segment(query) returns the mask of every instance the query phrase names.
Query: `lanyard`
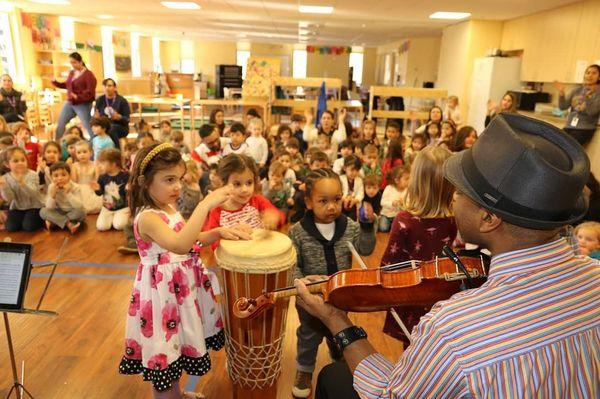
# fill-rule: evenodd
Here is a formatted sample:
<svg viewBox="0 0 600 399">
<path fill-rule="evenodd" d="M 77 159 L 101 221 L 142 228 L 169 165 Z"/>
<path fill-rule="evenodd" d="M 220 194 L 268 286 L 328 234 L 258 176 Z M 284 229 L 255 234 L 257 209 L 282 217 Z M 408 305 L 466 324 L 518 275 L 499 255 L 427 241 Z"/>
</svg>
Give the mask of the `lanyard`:
<svg viewBox="0 0 600 399">
<path fill-rule="evenodd" d="M 17 103 L 16 99 L 12 96 L 5 96 L 5 97 L 9 103 L 12 107 L 12 108 L 16 110 L 16 103 Z"/>
<path fill-rule="evenodd" d="M 112 109 L 117 97 L 115 95 L 115 97 L 110 104 L 109 101 L 107 100 L 109 100 L 107 96 L 105 96 L 105 101 L 106 107 L 111 107 Z"/>
</svg>

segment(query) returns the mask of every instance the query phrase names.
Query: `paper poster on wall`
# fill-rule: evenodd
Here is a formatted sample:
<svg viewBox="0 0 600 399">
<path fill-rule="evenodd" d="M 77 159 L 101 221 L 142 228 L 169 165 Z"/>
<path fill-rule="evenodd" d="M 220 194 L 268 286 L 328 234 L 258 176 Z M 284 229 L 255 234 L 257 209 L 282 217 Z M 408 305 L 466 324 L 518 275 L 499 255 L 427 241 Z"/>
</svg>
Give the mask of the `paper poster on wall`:
<svg viewBox="0 0 600 399">
<path fill-rule="evenodd" d="M 261 97 L 269 97 L 271 88 L 271 78 L 280 76 L 281 63 L 281 59 L 269 58 L 250 57 L 247 62 L 246 76 L 242 86 L 242 98 Z"/>
</svg>

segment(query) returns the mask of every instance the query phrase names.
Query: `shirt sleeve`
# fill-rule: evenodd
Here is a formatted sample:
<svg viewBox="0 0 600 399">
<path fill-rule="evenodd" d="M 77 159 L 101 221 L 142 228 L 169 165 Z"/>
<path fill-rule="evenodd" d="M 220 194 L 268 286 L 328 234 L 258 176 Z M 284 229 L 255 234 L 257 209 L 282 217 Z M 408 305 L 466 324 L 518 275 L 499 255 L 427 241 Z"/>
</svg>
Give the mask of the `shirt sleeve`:
<svg viewBox="0 0 600 399">
<path fill-rule="evenodd" d="M 130 111 L 130 106 L 128 102 L 124 97 L 120 107 L 119 114 L 121 115 L 121 119 L 119 119 L 123 122 L 129 123 L 130 119 L 131 109 Z"/>
<path fill-rule="evenodd" d="M 214 229 L 220 227 L 220 213 L 221 209 L 221 207 L 214 208 L 210 211 L 202 229 L 202 231 L 209 231 Z M 219 246 L 220 240 L 217 240 L 210 245 L 213 251 Z"/>
<path fill-rule="evenodd" d="M 296 253 L 297 260 L 294 269 L 294 278 L 300 278 L 304 277 L 303 268 L 303 261 L 301 248 L 300 244 L 300 240 L 297 235 L 296 230 L 293 226 L 289 231 L 289 236 L 295 249 Z"/>
<path fill-rule="evenodd" d="M 303 133 L 303 140 L 308 143 L 311 143 L 317 139 L 318 134 L 318 130 L 315 126 L 311 126 L 307 124 L 304 126 Z"/>
<path fill-rule="evenodd" d="M 394 202 L 393 193 L 393 189 L 392 187 L 388 185 L 384 190 L 382 195 L 381 202 L 381 206 L 384 207 L 389 208 L 393 208 L 393 200 Z"/>
<path fill-rule="evenodd" d="M 260 141 L 261 155 L 260 164 L 266 165 L 266 164 L 268 157 L 268 144 L 266 140 L 267 139 L 262 138 Z"/>
<path fill-rule="evenodd" d="M 354 372 L 354 387 L 361 398 L 375 399 L 384 398 L 456 398 L 465 397 L 468 393 L 466 380 L 460 366 L 459 359 L 445 334 L 435 324 L 432 320 L 435 314 L 435 309 L 421 319 L 421 321 L 412 334 L 413 341 L 395 365 L 378 353 L 370 355 L 361 361 Z"/>
<path fill-rule="evenodd" d="M 346 128 L 344 123 L 341 123 L 338 127 L 334 132 L 332 136 L 332 143 L 335 143 L 337 149 L 337 144 L 341 143 L 344 140 L 346 140 L 347 136 Z"/>
<path fill-rule="evenodd" d="M 268 209 L 274 210 L 274 211 L 278 212 L 280 219 L 278 226 L 279 228 L 284 224 L 286 219 L 285 214 L 272 204 L 268 199 L 261 195 L 254 195 L 254 206 L 258 209 L 261 214 Z"/>
<path fill-rule="evenodd" d="M 362 178 L 358 177 L 355 179 L 354 186 L 354 196 L 358 201 L 362 202 L 364 198 L 364 187 Z"/>
</svg>

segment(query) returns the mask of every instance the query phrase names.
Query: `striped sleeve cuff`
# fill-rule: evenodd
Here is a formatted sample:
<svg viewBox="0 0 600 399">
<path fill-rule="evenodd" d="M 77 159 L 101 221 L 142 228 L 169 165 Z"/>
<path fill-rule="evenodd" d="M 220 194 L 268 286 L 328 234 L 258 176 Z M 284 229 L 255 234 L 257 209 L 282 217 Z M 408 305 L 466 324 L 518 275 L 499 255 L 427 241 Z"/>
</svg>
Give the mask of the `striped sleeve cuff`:
<svg viewBox="0 0 600 399">
<path fill-rule="evenodd" d="M 362 360 L 354 371 L 354 388 L 363 399 L 373 399 L 387 397 L 388 395 L 389 377 L 392 373 L 393 367 L 392 363 L 379 353 L 375 353 Z"/>
</svg>

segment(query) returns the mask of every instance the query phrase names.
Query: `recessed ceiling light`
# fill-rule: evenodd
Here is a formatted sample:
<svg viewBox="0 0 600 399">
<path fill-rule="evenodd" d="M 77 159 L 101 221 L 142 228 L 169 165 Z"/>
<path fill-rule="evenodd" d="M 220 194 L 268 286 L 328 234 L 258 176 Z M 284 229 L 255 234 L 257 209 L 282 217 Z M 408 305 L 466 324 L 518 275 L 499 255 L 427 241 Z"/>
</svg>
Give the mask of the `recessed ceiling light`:
<svg viewBox="0 0 600 399">
<path fill-rule="evenodd" d="M 97 15 L 98 18 L 103 20 L 107 20 L 115 18 L 112 15 L 102 14 L 99 15 Z"/>
<path fill-rule="evenodd" d="M 324 14 L 330 14 L 333 12 L 334 8 L 333 6 L 318 6 L 304 5 L 300 5 L 299 8 L 299 12 L 302 13 Z"/>
<path fill-rule="evenodd" d="M 465 12 L 451 12 L 439 11 L 434 13 L 429 16 L 430 19 L 444 19 L 457 20 L 466 18 L 471 16 L 471 13 Z"/>
<path fill-rule="evenodd" d="M 0 1 L 0 12 L 10 12 L 14 11 L 14 6 L 10 3 L 6 1 Z"/>
<path fill-rule="evenodd" d="M 61 5 L 70 5 L 70 1 L 66 0 L 30 0 L 33 2 L 41 4 Z"/>
<path fill-rule="evenodd" d="M 201 9 L 201 6 L 194 2 L 186 1 L 161 1 L 161 4 L 165 7 L 173 9 L 184 10 L 194 10 Z"/>
</svg>

